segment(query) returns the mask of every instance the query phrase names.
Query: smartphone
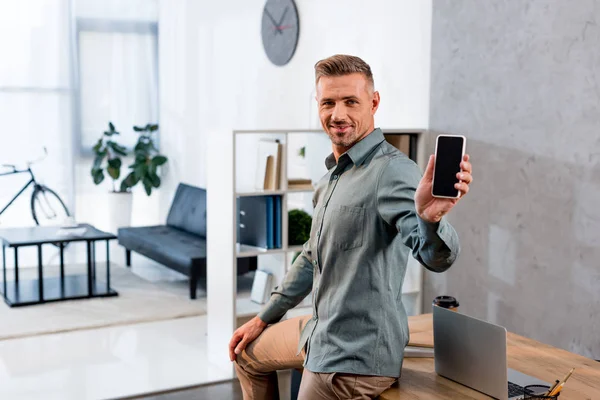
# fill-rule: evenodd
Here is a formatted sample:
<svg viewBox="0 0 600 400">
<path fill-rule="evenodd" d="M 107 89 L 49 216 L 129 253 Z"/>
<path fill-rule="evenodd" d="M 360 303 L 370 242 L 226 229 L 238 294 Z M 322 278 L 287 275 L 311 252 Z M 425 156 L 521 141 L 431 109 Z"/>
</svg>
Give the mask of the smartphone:
<svg viewBox="0 0 600 400">
<path fill-rule="evenodd" d="M 461 170 L 460 164 L 464 157 L 466 145 L 466 137 L 461 135 L 438 135 L 436 139 L 435 156 L 434 172 L 432 190 L 433 197 L 448 198 L 456 198 L 460 197 L 460 191 L 453 186 L 460 181 L 456 176 Z"/>
</svg>

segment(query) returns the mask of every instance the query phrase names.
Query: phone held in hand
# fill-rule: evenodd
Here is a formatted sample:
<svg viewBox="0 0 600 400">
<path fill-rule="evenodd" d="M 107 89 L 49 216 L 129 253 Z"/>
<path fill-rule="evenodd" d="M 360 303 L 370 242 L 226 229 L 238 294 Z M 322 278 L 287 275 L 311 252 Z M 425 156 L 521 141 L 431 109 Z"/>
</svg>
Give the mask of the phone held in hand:
<svg viewBox="0 0 600 400">
<path fill-rule="evenodd" d="M 438 135 L 436 139 L 435 157 L 434 172 L 432 188 L 432 196 L 442 198 L 456 198 L 460 197 L 460 191 L 455 188 L 455 184 L 460 182 L 456 175 L 461 171 L 460 163 L 462 162 L 465 153 L 466 145 L 466 137 L 461 135 Z"/>
</svg>

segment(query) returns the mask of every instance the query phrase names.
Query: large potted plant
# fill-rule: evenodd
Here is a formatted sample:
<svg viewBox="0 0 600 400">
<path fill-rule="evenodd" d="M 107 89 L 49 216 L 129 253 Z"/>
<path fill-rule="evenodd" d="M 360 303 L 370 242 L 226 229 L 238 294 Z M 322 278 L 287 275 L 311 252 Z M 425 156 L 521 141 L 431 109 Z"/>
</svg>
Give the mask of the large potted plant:
<svg viewBox="0 0 600 400">
<path fill-rule="evenodd" d="M 111 121 L 108 125 L 108 130 L 104 132 L 92 149 L 95 156 L 91 171 L 94 184 L 99 185 L 104 181 L 107 175 L 111 179 L 112 189 L 108 194 L 108 219 L 106 224 L 109 231 L 115 233 L 119 227 L 130 226 L 132 205 L 132 197 L 130 191 L 121 184 L 116 183 L 121 177 L 122 157 L 127 157 L 127 151 L 125 147 L 117 143 L 117 136 L 120 135 Z"/>
<path fill-rule="evenodd" d="M 158 129 L 158 124 L 148 124 L 144 127 L 134 126 L 133 130 L 139 133 L 137 144 L 134 148 L 134 154 L 135 158 L 133 164 L 129 165 L 130 172 L 121 184 L 121 189 L 127 190 L 133 187 L 140 182 L 141 182 L 147 195 L 150 196 L 153 189 L 159 188 L 161 181 L 158 172 L 158 168 L 167 162 L 168 158 L 160 154 L 155 144 L 153 136 Z"/>
</svg>

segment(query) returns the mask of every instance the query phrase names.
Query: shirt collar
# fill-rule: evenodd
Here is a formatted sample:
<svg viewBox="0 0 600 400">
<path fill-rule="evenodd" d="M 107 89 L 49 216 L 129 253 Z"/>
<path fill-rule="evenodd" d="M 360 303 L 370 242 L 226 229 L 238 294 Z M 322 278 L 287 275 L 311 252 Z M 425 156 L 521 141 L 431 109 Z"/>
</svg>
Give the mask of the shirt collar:
<svg viewBox="0 0 600 400">
<path fill-rule="evenodd" d="M 362 164 L 375 147 L 385 140 L 383 133 L 380 128 L 377 128 L 362 139 L 353 146 L 345 153 L 349 156 L 353 163 L 357 166 Z M 336 162 L 334 154 L 332 153 L 325 159 L 325 164 L 328 170 L 335 166 Z"/>
</svg>

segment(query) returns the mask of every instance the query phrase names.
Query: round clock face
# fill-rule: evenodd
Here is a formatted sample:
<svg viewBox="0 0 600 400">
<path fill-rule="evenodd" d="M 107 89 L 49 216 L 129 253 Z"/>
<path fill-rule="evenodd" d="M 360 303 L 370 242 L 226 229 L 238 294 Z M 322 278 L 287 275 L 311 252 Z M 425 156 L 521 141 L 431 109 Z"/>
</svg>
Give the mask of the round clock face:
<svg viewBox="0 0 600 400">
<path fill-rule="evenodd" d="M 299 36 L 299 19 L 297 9 L 293 0 L 267 0 L 263 10 L 262 23 L 262 39 L 264 48 L 268 57 L 273 64 L 280 66 L 287 64 L 294 54 L 297 44 Z"/>
</svg>

